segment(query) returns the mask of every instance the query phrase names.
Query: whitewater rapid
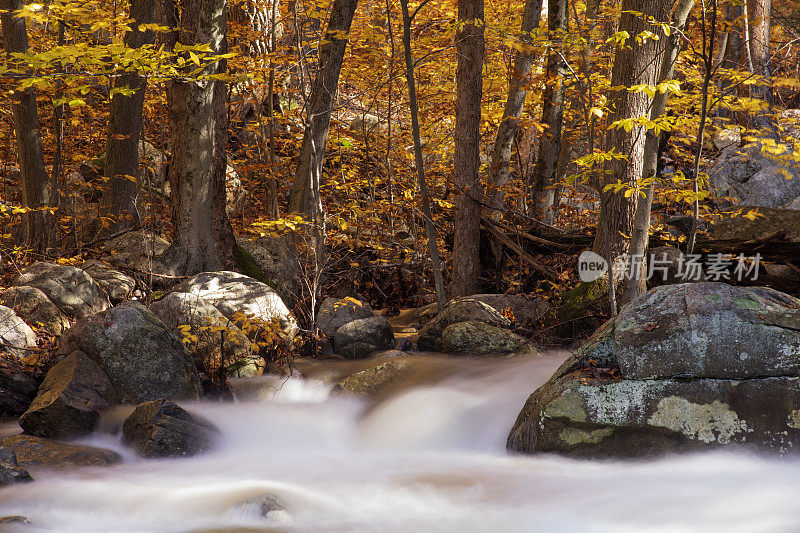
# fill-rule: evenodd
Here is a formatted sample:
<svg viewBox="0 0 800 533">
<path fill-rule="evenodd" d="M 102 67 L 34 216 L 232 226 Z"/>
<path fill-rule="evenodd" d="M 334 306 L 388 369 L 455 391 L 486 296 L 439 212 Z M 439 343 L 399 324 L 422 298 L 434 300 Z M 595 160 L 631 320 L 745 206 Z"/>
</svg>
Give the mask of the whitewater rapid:
<svg viewBox="0 0 800 533">
<path fill-rule="evenodd" d="M 464 359 L 456 362 L 449 377 L 411 387 L 372 406 L 351 398 L 330 397 L 330 385 L 319 379 L 265 377 L 249 385 L 251 399 L 235 403 L 182 404 L 187 410 L 212 422 L 221 430 L 221 442 L 213 452 L 187 459 L 143 460 L 132 456 L 114 434 L 101 432 L 81 442 L 107 447 L 122 453 L 126 461 L 118 466 L 60 471 L 33 471 L 36 482 L 0 489 L 0 516 L 24 515 L 32 524 L 6 527 L 5 531 L 76 533 L 215 532 L 679 532 L 800 531 L 800 460 L 772 459 L 738 453 L 706 453 L 635 462 L 576 461 L 552 456 L 509 456 L 505 450 L 505 438 L 527 396 L 550 376 L 565 356 L 553 353 L 545 357 L 490 361 Z M 273 495 L 288 511 L 260 516 L 257 500 Z"/>
</svg>

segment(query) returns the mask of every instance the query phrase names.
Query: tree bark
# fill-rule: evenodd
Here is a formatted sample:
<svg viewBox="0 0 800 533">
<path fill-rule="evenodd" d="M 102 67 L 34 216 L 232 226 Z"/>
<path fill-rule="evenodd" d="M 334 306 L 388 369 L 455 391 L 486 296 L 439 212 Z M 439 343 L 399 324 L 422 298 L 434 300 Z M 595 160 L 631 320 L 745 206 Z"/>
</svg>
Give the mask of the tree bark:
<svg viewBox="0 0 800 533">
<path fill-rule="evenodd" d="M 300 152 L 298 167 L 296 171 L 289 202 L 289 212 L 296 212 L 311 217 L 314 211 L 312 188 L 312 163 L 318 167 L 314 171 L 321 175 L 329 129 L 333 101 L 335 97 L 341 68 L 348 40 L 343 34 L 349 33 L 357 5 L 357 0 L 334 0 L 323 43 L 320 47 L 320 57 L 318 71 L 313 84 L 309 105 L 309 118 L 312 126 L 306 129 Z"/>
<path fill-rule="evenodd" d="M 766 101 L 769 109 L 755 117 L 755 124 L 761 128 L 772 124 L 771 112 L 774 101 L 773 91 L 771 85 L 771 75 L 769 63 L 771 34 L 770 27 L 772 4 L 772 0 L 753 0 L 753 7 L 750 11 L 752 27 L 750 31 L 750 47 L 754 73 L 764 77 L 764 81 L 760 84 L 753 86 L 753 95 Z"/>
<path fill-rule="evenodd" d="M 53 216 L 42 208 L 51 207 L 51 193 L 45 168 L 35 89 L 16 90 L 12 96 L 12 113 L 20 168 L 22 176 L 22 201 L 23 207 L 34 210 L 23 215 L 23 243 L 37 252 L 43 251 L 51 244 L 53 224 Z M 4 10 L 2 17 L 3 42 L 7 53 L 23 53 L 28 51 L 28 39 L 25 19 L 14 17 L 14 12 L 21 10 L 24 4 L 23 0 L 0 0 L 0 9 Z"/>
<path fill-rule="evenodd" d="M 232 267 L 235 242 L 232 228 L 225 210 L 226 196 L 225 185 L 227 126 L 225 104 L 227 92 L 222 81 L 200 80 L 192 81 L 173 80 L 168 87 L 168 109 L 170 123 L 172 158 L 169 177 L 172 190 L 174 241 L 162 258 L 175 274 L 191 274 L 203 271 L 213 271 Z M 208 43 L 214 53 L 225 53 L 226 0 L 189 0 L 182 3 L 181 22 L 181 41 L 185 44 Z M 214 74 L 226 70 L 223 62 L 207 68 L 206 74 Z"/>
<path fill-rule="evenodd" d="M 108 231 L 114 232 L 130 227 L 140 226 L 140 216 L 138 208 L 138 199 L 140 187 L 139 178 L 139 146 L 143 117 L 143 108 L 147 83 L 145 78 L 133 70 L 120 75 L 113 83 L 113 87 L 126 87 L 136 92 L 129 96 L 118 93 L 111 97 L 109 122 L 107 138 L 107 160 L 105 174 L 110 180 L 109 188 L 103 193 L 103 204 L 108 210 L 112 220 Z M 130 48 L 138 48 L 146 44 L 152 44 L 155 39 L 154 31 L 138 31 L 137 25 L 156 22 L 156 8 L 154 0 L 132 0 L 130 6 L 130 16 L 134 21 L 131 30 L 126 33 L 124 40 L 126 46 Z"/>
<path fill-rule="evenodd" d="M 627 279 L 626 286 L 621 299 L 622 303 L 628 302 L 646 291 L 646 272 L 647 268 L 646 253 L 648 246 L 652 202 L 655 188 L 654 180 L 646 189 L 644 196 L 637 194 L 633 229 L 629 252 L 632 258 L 642 257 L 641 270 L 632 269 L 633 275 Z M 655 178 L 662 141 L 663 133 L 656 134 L 652 129 L 647 131 L 644 149 L 642 179 Z M 658 84 L 673 78 L 675 64 L 681 47 L 681 32 L 673 30 L 670 36 L 666 38 Z M 695 0 L 679 0 L 669 22 L 673 27 L 682 31 Z M 651 121 L 665 115 L 668 92 L 657 92 L 653 100 L 650 113 Z"/>
<path fill-rule="evenodd" d="M 480 200 L 481 190 L 479 176 L 480 161 L 479 157 L 482 84 L 482 70 L 484 51 L 484 0 L 458 0 L 458 19 L 463 25 L 456 35 L 456 49 L 458 57 L 457 72 L 457 89 L 454 146 L 454 181 L 458 191 L 455 201 L 453 262 L 453 296 L 465 296 L 478 292 L 480 271 L 479 252 L 481 204 Z"/>
<path fill-rule="evenodd" d="M 622 119 L 648 116 L 650 107 L 650 99 L 645 93 L 627 91 L 628 87 L 641 84 L 654 85 L 660 70 L 660 62 L 656 60 L 662 40 L 648 39 L 641 44 L 635 39 L 645 30 L 652 31 L 653 27 L 648 21 L 649 16 L 660 22 L 667 22 L 673 3 L 660 0 L 623 0 L 620 30 L 627 31 L 630 36 L 623 47 L 617 47 L 612 70 L 611 87 L 623 87 L 610 91 L 609 100 L 610 109 L 609 124 Z M 645 138 L 644 126 L 633 126 L 630 131 L 620 128 L 609 130 L 606 137 L 606 151 L 613 150 L 626 156 L 625 160 L 611 160 L 605 168 L 610 178 L 600 184 L 620 182 L 636 189 L 638 179 L 642 175 Z M 628 238 L 631 234 L 637 193 L 627 196 L 621 193 L 601 192 L 601 200 L 606 203 L 606 222 L 609 229 L 607 238 L 604 232 L 597 232 L 594 247 L 600 253 L 607 249 L 605 239 L 608 238 L 611 262 L 628 251 Z"/>
<path fill-rule="evenodd" d="M 546 128 L 541 137 L 534 178 L 534 184 L 532 195 L 534 214 L 540 215 L 547 224 L 553 224 L 556 193 L 555 185 L 557 177 L 565 101 L 565 91 L 564 80 L 567 74 L 567 65 L 560 49 L 560 44 L 569 27 L 568 0 L 550 0 L 548 15 L 548 38 L 551 44 L 548 54 L 547 73 L 547 81 L 543 98 L 542 123 Z"/>
<path fill-rule="evenodd" d="M 492 153 L 491 161 L 487 178 L 488 204 L 494 209 L 499 209 L 503 206 L 504 195 L 501 189 L 508 181 L 513 142 L 527 95 L 526 85 L 528 81 L 534 60 L 533 52 L 528 51 L 515 51 L 514 60 L 509 87 L 502 120 L 498 128 Z M 521 38 L 523 46 L 529 46 L 532 40 L 530 34 L 539 27 L 543 0 L 526 0 L 524 8 L 521 29 Z M 554 0 L 564 4 L 564 0 Z"/>
</svg>

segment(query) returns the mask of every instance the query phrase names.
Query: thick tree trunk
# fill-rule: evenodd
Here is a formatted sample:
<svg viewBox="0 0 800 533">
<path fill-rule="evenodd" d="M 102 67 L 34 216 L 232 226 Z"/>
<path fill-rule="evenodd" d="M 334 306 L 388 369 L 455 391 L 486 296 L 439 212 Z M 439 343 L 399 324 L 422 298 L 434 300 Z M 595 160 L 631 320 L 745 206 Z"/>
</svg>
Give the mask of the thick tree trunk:
<svg viewBox="0 0 800 533">
<path fill-rule="evenodd" d="M 753 87 L 753 96 L 763 99 L 768 103 L 768 110 L 758 115 L 755 119 L 755 124 L 760 127 L 768 126 L 772 123 L 771 116 L 773 102 L 773 93 L 771 85 L 771 74 L 769 65 L 771 33 L 770 28 L 772 0 L 753 0 L 753 7 L 750 11 L 752 27 L 750 31 L 750 47 L 754 73 L 765 77 L 764 82 Z"/>
<path fill-rule="evenodd" d="M 103 195 L 103 203 L 107 208 L 112 219 L 109 230 L 112 232 L 140 225 L 140 216 L 137 205 L 140 187 L 139 178 L 139 146 L 143 115 L 143 107 L 147 83 L 145 78 L 135 72 L 126 72 L 114 80 L 114 87 L 125 87 L 137 91 L 129 96 L 118 93 L 111 98 L 107 143 L 107 161 L 105 174 L 110 180 L 110 185 Z M 137 29 L 138 25 L 156 22 L 156 10 L 154 0 L 132 0 L 130 6 L 130 16 L 134 21 L 131 30 L 125 36 L 125 45 L 131 48 L 137 48 L 154 42 L 155 36 L 153 31 L 142 32 Z"/>
<path fill-rule="evenodd" d="M 309 103 L 309 115 L 310 126 L 306 130 L 301 148 L 299 161 L 292 188 L 289 204 L 289 212 L 297 212 L 311 217 L 314 211 L 312 188 L 312 170 L 321 175 L 328 135 L 333 102 L 336 94 L 339 76 L 348 40 L 343 34 L 349 33 L 357 5 L 357 0 L 334 0 L 324 40 L 319 52 L 320 56 L 318 71 L 313 85 Z M 316 165 L 317 169 L 312 169 L 312 164 Z"/>
<path fill-rule="evenodd" d="M 175 273 L 188 274 L 232 267 L 235 242 L 232 229 L 225 210 L 226 195 L 225 184 L 227 126 L 225 107 L 226 91 L 223 83 L 218 81 L 174 81 L 169 84 L 168 95 L 172 158 L 170 169 L 173 208 L 174 242 L 164 255 L 163 260 Z M 181 36 L 184 44 L 209 43 L 213 53 L 225 53 L 226 0 L 191 0 L 183 3 Z M 207 74 L 213 74 L 225 69 L 224 63 L 209 68 Z"/>
<path fill-rule="evenodd" d="M 502 120 L 498 128 L 487 178 L 488 204 L 494 209 L 499 209 L 503 206 L 504 195 L 501 189 L 508 181 L 513 142 L 527 95 L 526 87 L 534 60 L 533 52 L 528 51 L 516 51 Z M 524 45 L 530 45 L 532 40 L 530 33 L 539 27 L 543 0 L 526 0 L 524 8 L 521 29 L 521 40 Z M 565 0 L 554 0 L 561 3 Z"/>
<path fill-rule="evenodd" d="M 547 80 L 543 99 L 542 122 L 546 129 L 540 138 L 540 145 L 534 177 L 534 185 L 532 193 L 534 213 L 541 216 L 546 223 L 552 224 L 554 215 L 554 204 L 556 196 L 555 184 L 557 175 L 562 131 L 565 100 L 565 91 L 564 80 L 567 74 L 567 66 L 559 46 L 569 26 L 568 0 L 550 0 L 548 15 L 548 38 L 552 44 L 548 53 Z"/>
<path fill-rule="evenodd" d="M 628 32 L 630 36 L 624 47 L 617 47 L 612 70 L 611 87 L 623 87 L 610 92 L 609 102 L 611 109 L 609 123 L 622 119 L 648 116 L 650 108 L 650 98 L 642 92 L 631 92 L 626 88 L 640 84 L 654 85 L 660 70 L 660 63 L 657 59 L 662 40 L 648 39 L 640 44 L 635 38 L 645 30 L 653 31 L 653 27 L 648 21 L 649 17 L 661 22 L 667 21 L 673 4 L 662 0 L 623 0 L 620 29 Z M 637 181 L 642 174 L 645 139 L 645 130 L 643 126 L 633 126 L 630 131 L 620 128 L 609 130 L 606 137 L 606 150 L 624 154 L 627 158 L 617 161 L 610 161 L 606 169 L 611 174 L 601 185 L 620 181 L 630 187 L 636 188 Z M 601 193 L 602 200 L 606 203 L 606 220 L 600 222 L 608 224 L 608 247 L 612 261 L 628 251 L 628 237 L 632 230 L 637 193 L 627 196 L 609 191 Z M 594 247 L 599 254 L 606 250 L 606 232 L 597 231 Z"/>
<path fill-rule="evenodd" d="M 655 181 L 647 186 L 644 196 L 637 194 L 633 229 L 629 252 L 632 258 L 641 258 L 641 269 L 632 269 L 633 276 L 628 277 L 621 301 L 625 304 L 646 291 L 646 273 L 647 267 L 646 254 L 648 247 L 652 200 L 655 188 Z M 651 128 L 646 134 L 643 162 L 642 179 L 655 178 L 663 136 L 662 132 L 657 134 Z M 681 47 L 681 33 L 673 30 L 670 36 L 666 38 L 658 83 L 672 79 L 675 65 Z M 678 0 L 669 23 L 682 31 L 695 0 Z M 657 92 L 653 100 L 650 115 L 652 121 L 665 115 L 668 92 Z"/>
<path fill-rule="evenodd" d="M 455 201 L 453 265 L 453 296 L 463 296 L 473 294 L 478 291 L 480 270 L 479 253 L 481 205 L 480 198 L 482 192 L 479 177 L 480 162 L 479 157 L 482 84 L 482 70 L 484 51 L 484 0 L 458 0 L 458 17 L 463 26 L 456 34 L 457 68 L 457 92 L 454 143 L 454 181 L 458 191 Z"/>
<path fill-rule="evenodd" d="M 19 163 L 22 176 L 22 202 L 24 207 L 35 210 L 24 214 L 23 242 L 35 251 L 43 251 L 50 245 L 53 234 L 53 218 L 49 212 L 41 209 L 51 206 L 51 196 L 44 161 L 35 89 L 29 88 L 25 90 L 15 91 L 12 96 L 12 111 Z M 0 10 L 4 10 L 2 17 L 3 41 L 7 53 L 23 53 L 28 51 L 28 40 L 25 19 L 14 17 L 13 13 L 23 8 L 24 0 L 0 0 Z"/>
</svg>

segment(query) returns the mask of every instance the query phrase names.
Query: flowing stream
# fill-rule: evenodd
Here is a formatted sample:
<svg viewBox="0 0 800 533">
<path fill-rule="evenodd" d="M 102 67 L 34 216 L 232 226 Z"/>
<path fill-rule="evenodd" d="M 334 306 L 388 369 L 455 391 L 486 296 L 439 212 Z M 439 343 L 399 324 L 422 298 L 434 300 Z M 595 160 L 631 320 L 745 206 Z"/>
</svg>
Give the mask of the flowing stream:
<svg viewBox="0 0 800 533">
<path fill-rule="evenodd" d="M 438 369 L 437 378 L 414 383 L 373 405 L 329 394 L 331 386 L 321 379 L 281 379 L 267 376 L 243 385 L 243 402 L 184 404 L 189 411 L 214 423 L 221 430 L 221 443 L 212 453 L 186 459 L 144 460 L 132 456 L 112 433 L 100 433 L 81 442 L 112 448 L 125 456 L 124 464 L 103 468 L 33 471 L 36 482 L 0 489 L 0 515 L 25 515 L 32 524 L 6 527 L 4 531 L 105 533 L 168 532 L 554 532 L 747 532 L 800 531 L 800 459 L 769 459 L 746 454 L 702 453 L 649 461 L 579 461 L 550 456 L 509 456 L 505 450 L 505 438 L 527 396 L 549 377 L 565 356 L 557 353 L 542 357 L 492 361 L 472 359 L 453 360 Z M 269 494 L 287 509 L 261 516 L 258 500 Z"/>
</svg>

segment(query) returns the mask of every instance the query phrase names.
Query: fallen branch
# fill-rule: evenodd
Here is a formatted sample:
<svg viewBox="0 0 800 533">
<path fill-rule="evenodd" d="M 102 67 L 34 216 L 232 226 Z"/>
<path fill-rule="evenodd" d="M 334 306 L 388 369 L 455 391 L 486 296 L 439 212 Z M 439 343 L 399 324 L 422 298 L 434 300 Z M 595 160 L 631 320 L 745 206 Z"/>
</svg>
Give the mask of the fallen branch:
<svg viewBox="0 0 800 533">
<path fill-rule="evenodd" d="M 490 223 L 485 223 L 484 226 L 492 235 L 495 238 L 508 248 L 514 252 L 524 261 L 537 271 L 544 275 L 547 279 L 554 280 L 556 278 L 551 269 L 545 266 L 537 260 L 492 224 Z"/>
</svg>

